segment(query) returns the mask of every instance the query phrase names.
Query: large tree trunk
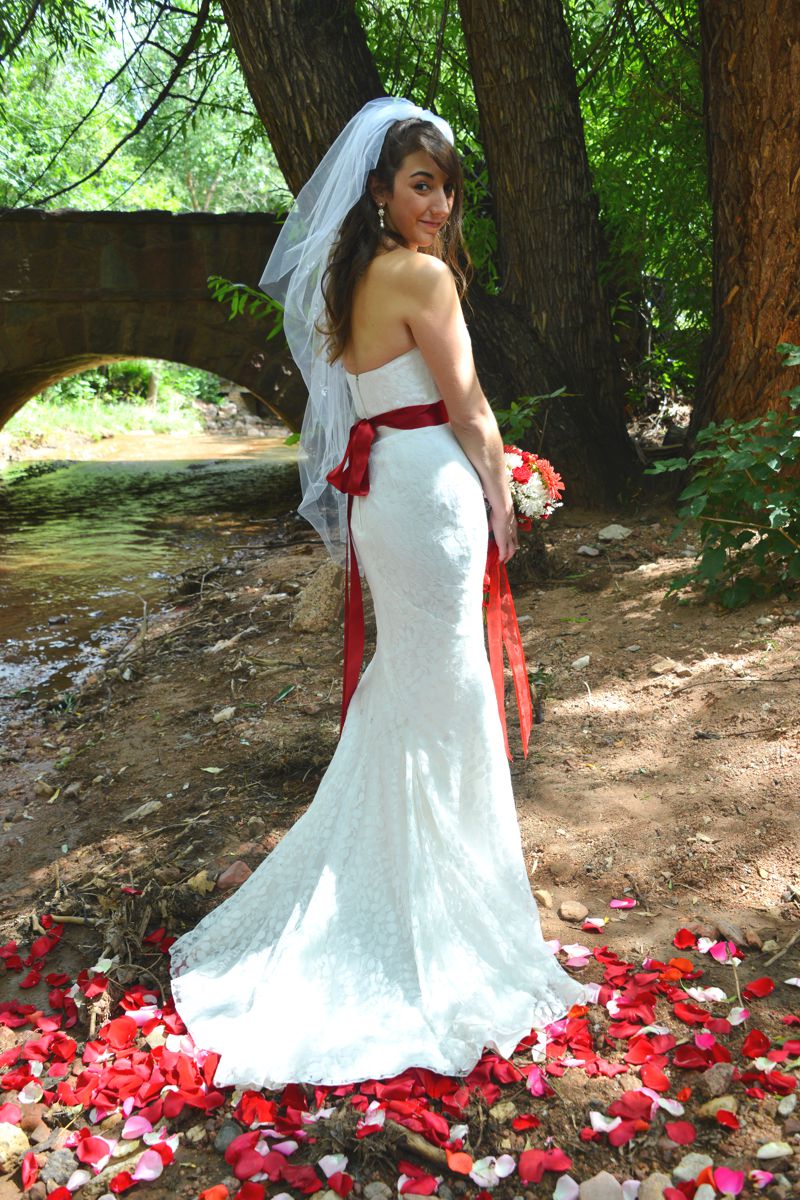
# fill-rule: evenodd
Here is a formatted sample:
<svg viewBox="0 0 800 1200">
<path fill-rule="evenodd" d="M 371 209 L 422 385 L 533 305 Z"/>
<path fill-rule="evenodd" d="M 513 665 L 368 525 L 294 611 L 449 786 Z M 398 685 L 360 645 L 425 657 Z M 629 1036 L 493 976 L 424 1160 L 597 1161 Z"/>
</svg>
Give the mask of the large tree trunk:
<svg viewBox="0 0 800 1200">
<path fill-rule="evenodd" d="M 583 500 L 610 500 L 634 461 L 624 422 L 623 379 L 613 336 L 608 303 L 598 278 L 601 244 L 597 200 L 592 187 L 568 34 L 560 0 L 507 0 L 499 9 L 480 0 L 458 0 L 479 111 L 481 140 L 486 154 L 498 233 L 502 298 L 524 316 L 548 352 L 549 363 L 540 360 L 541 371 L 550 383 L 549 392 L 564 383 L 572 397 L 550 407 L 544 441 L 546 451 L 553 453 Z M 511 356 L 519 392 L 528 392 L 530 348 L 503 341 L 502 352 Z"/>
<path fill-rule="evenodd" d="M 257 111 L 264 124 L 281 170 L 292 192 L 296 195 L 346 122 L 368 101 L 385 93 L 352 0 L 221 0 L 222 8 L 242 70 Z"/>
<path fill-rule="evenodd" d="M 462 4 L 497 208 L 500 254 L 506 276 L 503 296 L 484 296 L 474 288 L 468 307 L 479 372 L 489 398 L 501 408 L 523 395 L 550 393 L 564 385 L 575 397 L 551 403 L 540 412 L 531 447 L 550 456 L 568 481 L 570 501 L 597 504 L 615 500 L 634 459 L 623 421 L 621 387 L 607 307 L 597 281 L 598 245 L 595 200 L 591 189 L 566 28 L 558 0 L 542 0 L 547 16 L 532 12 L 540 6 L 509 0 L 499 14 L 476 2 Z M 298 191 L 347 120 L 369 99 L 384 92 L 351 0 L 220 0 L 252 97 L 269 135 L 280 166 L 293 192 Z M 492 88 L 485 56 L 497 70 L 504 89 Z M 533 91 L 524 81 L 538 79 Z"/>
<path fill-rule="evenodd" d="M 800 94 L 800 4 L 795 0 L 702 0 L 700 7 L 704 109 L 713 227 L 713 309 L 711 333 L 692 429 L 729 417 L 742 421 L 787 404 L 780 394 L 795 382 L 794 373 L 783 368 L 775 347 L 781 342 L 800 342 L 800 124 L 797 105 Z"/>
</svg>

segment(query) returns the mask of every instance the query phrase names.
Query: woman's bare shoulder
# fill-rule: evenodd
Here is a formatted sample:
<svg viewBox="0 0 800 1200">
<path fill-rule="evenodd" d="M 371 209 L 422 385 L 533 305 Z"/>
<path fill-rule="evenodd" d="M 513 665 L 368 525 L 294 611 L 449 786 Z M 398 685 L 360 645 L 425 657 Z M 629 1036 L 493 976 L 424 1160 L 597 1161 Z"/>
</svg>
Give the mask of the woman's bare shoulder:
<svg viewBox="0 0 800 1200">
<path fill-rule="evenodd" d="M 383 254 L 374 259 L 370 269 L 381 274 L 384 279 L 391 278 L 396 284 L 414 289 L 431 284 L 440 279 L 452 278 L 452 272 L 445 262 L 430 254 L 405 250 L 399 250 Z"/>
</svg>

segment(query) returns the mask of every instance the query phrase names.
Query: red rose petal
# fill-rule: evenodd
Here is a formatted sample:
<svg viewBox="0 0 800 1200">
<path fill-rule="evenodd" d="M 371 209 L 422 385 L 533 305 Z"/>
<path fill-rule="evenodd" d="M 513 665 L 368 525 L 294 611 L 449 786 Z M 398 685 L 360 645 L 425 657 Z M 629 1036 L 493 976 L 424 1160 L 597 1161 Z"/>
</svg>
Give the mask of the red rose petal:
<svg viewBox="0 0 800 1200">
<path fill-rule="evenodd" d="M 742 1046 L 742 1053 L 745 1057 L 752 1058 L 762 1057 L 770 1047 L 770 1041 L 764 1033 L 756 1028 L 754 1028 L 747 1034 Z"/>
<path fill-rule="evenodd" d="M 682 1145 L 688 1145 L 694 1142 L 697 1136 L 696 1129 L 692 1123 L 687 1121 L 666 1122 L 665 1129 L 667 1134 L 672 1141 Z"/>
<path fill-rule="evenodd" d="M 748 1000 L 756 998 L 762 998 L 774 991 L 775 987 L 774 981 L 768 977 L 761 977 L 746 985 L 742 991 L 743 999 Z"/>
<path fill-rule="evenodd" d="M 725 1109 L 718 1109 L 715 1114 L 718 1123 L 723 1126 L 734 1130 L 738 1130 L 740 1126 L 739 1120 L 733 1112 Z"/>
<path fill-rule="evenodd" d="M 22 1159 L 21 1172 L 23 1190 L 26 1190 L 37 1180 L 39 1168 L 33 1150 L 28 1150 Z"/>
</svg>

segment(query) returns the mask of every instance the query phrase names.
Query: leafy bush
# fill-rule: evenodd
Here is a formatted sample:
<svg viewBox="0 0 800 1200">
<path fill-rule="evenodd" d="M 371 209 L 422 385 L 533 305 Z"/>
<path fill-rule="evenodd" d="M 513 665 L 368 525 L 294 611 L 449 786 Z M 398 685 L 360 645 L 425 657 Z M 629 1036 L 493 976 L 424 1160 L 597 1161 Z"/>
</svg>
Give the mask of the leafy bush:
<svg viewBox="0 0 800 1200">
<path fill-rule="evenodd" d="M 772 412 L 751 421 L 711 423 L 698 433 L 693 457 L 664 460 L 647 469 L 647 474 L 690 470 L 692 479 L 678 497 L 679 522 L 671 536 L 676 537 L 692 522 L 698 521 L 702 549 L 692 570 L 672 581 L 668 594 L 689 586 L 701 590 L 727 608 L 736 608 L 754 599 L 797 587 L 800 575 L 800 386 L 783 393 L 789 400 L 789 412 Z M 784 366 L 800 366 L 800 347 L 782 342 L 777 349 L 784 354 Z"/>
</svg>

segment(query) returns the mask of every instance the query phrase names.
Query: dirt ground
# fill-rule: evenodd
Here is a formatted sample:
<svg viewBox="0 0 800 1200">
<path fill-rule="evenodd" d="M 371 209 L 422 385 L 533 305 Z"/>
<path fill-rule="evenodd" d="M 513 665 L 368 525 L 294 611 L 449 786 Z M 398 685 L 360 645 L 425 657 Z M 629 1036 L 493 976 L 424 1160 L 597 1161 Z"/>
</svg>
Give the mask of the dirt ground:
<svg viewBox="0 0 800 1200">
<path fill-rule="evenodd" d="M 728 613 L 688 597 L 664 599 L 669 580 L 685 568 L 690 545 L 670 542 L 671 515 L 655 506 L 637 513 L 560 511 L 548 528 L 551 576 L 545 583 L 513 585 L 529 671 L 538 681 L 543 721 L 534 725 L 527 761 L 521 757 L 510 683 L 507 692 L 513 779 L 524 851 L 547 937 L 609 950 L 628 963 L 674 959 L 677 929 L 729 939 L 746 950 L 740 983 L 770 975 L 777 987 L 759 1009 L 759 1028 L 788 1035 L 781 1017 L 798 1011 L 799 990 L 783 981 L 799 975 L 800 861 L 797 850 L 800 783 L 800 595 Z M 75 975 L 103 953 L 118 954 L 117 994 L 144 970 L 152 983 L 167 988 L 164 956 L 140 941 L 156 925 L 175 937 L 221 899 L 216 876 L 235 862 L 256 868 L 311 800 L 338 740 L 342 625 L 317 572 L 327 559 L 308 526 L 289 515 L 271 520 L 202 579 L 188 575 L 133 642 L 109 655 L 107 668 L 76 693 L 18 710 L 0 752 L 0 937 L 28 945 L 43 912 L 73 918 L 47 966 Z M 578 1179 L 605 1168 L 621 1179 L 667 1169 L 691 1146 L 608 1149 L 576 1138 L 580 1118 L 552 1117 L 575 1158 Z M 753 1099 L 751 1122 L 726 1144 L 726 1161 L 754 1163 L 755 1146 L 782 1134 L 771 1096 L 769 1121 Z M 198 1144 L 189 1156 L 197 1167 L 170 1190 L 186 1197 L 224 1178 L 230 1170 L 212 1149 Z M 798 1134 L 789 1127 L 794 1154 L 770 1169 L 785 1173 L 761 1195 L 796 1195 Z M 575 901 L 606 922 L 596 934 L 558 916 L 563 901 Z M 492 1190 L 492 1196 L 552 1196 L 552 1190 L 524 1189 L 513 1177 Z M 702 982 L 732 989 L 730 968 L 707 961 Z M 303 631 L 292 621 L 302 603 L 311 603 L 323 627 Z M 612 521 L 632 530 L 621 542 L 603 542 L 597 534 Z M 616 1079 L 592 1081 L 604 1104 L 622 1091 Z M 6 986 L 5 996 L 45 1004 L 44 983 L 23 994 Z M 0 1051 L 20 1040 L 23 1031 L 0 1028 Z M 568 1075 L 561 1083 L 563 1096 L 586 1109 Z M 628 897 L 638 903 L 628 910 L 609 908 L 610 899 Z M 593 959 L 583 979 L 602 978 Z M 577 553 L 585 544 L 600 549 L 594 558 Z"/>
</svg>

